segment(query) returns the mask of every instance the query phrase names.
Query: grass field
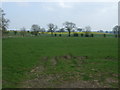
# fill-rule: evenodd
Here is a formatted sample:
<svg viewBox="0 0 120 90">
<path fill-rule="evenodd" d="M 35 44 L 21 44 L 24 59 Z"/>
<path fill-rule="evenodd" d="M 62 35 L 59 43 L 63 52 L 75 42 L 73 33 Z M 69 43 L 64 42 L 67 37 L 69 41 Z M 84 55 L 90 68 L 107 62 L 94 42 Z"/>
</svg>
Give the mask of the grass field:
<svg viewBox="0 0 120 90">
<path fill-rule="evenodd" d="M 4 38 L 2 41 L 2 54 L 3 84 L 3 88 L 7 88 L 26 87 L 42 87 L 46 88 L 59 87 L 113 87 L 118 87 L 118 56 L 118 42 L 117 38 L 98 38 L 100 37 L 93 38 L 67 37 L 20 37 L 16 38 Z"/>
</svg>

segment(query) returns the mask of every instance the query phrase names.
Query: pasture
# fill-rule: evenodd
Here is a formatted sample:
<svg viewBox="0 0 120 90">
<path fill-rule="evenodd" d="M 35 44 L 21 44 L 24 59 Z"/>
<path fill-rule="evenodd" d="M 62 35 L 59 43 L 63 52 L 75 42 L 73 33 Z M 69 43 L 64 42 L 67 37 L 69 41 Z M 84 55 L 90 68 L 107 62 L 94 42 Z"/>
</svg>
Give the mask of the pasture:
<svg viewBox="0 0 120 90">
<path fill-rule="evenodd" d="M 18 37 L 14 38 L 3 38 L 2 43 L 2 68 L 3 88 L 18 88 L 26 87 L 31 88 L 29 87 L 36 88 L 55 88 L 73 87 L 77 88 L 82 87 L 84 88 L 89 87 L 87 88 L 102 87 L 117 88 L 118 86 L 118 40 L 117 38 L 109 37 L 110 38 L 96 37 L 90 38 L 84 37 L 33 37 Z"/>
</svg>

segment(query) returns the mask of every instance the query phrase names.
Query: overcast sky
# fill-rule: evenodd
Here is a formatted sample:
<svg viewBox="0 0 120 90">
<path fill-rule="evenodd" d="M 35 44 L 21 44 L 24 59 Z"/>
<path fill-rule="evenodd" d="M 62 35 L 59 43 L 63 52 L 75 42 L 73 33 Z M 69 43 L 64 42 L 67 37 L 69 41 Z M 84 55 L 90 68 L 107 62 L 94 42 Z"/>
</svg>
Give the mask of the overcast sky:
<svg viewBox="0 0 120 90">
<path fill-rule="evenodd" d="M 32 25 L 33 24 L 37 24 L 47 29 L 47 24 L 52 23 L 58 25 L 58 27 L 62 27 L 63 23 L 66 21 L 70 21 L 76 24 L 77 27 L 79 27 L 83 28 L 88 25 L 91 26 L 92 30 L 112 30 L 112 29 L 118 22 L 118 3 L 116 2 L 3 2 L 2 5 L 2 7 L 4 11 L 6 14 L 6 18 L 10 19 L 11 23 L 10 21 L 9 29 L 19 29 L 23 27 L 23 26 L 28 29 L 30 29 Z"/>
</svg>

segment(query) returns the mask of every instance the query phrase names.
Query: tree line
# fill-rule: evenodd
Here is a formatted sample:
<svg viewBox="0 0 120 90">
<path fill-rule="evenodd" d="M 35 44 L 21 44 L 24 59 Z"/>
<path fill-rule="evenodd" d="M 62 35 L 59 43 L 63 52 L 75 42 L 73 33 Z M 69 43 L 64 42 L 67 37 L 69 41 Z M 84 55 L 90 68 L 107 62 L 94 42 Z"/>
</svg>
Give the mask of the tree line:
<svg viewBox="0 0 120 90">
<path fill-rule="evenodd" d="M 86 28 L 80 28 L 76 27 L 76 24 L 72 22 L 67 21 L 63 23 L 63 27 L 61 28 L 57 31 L 57 28 L 58 30 L 58 26 L 52 23 L 50 23 L 47 25 L 48 29 L 47 32 L 51 32 L 51 36 L 53 36 L 53 33 L 56 32 L 56 31 L 59 32 L 63 32 L 68 31 L 68 36 L 70 37 L 71 36 L 71 32 L 74 32 L 76 30 L 80 32 L 84 32 L 86 37 L 89 37 L 89 35 L 91 31 L 91 27 L 89 26 L 84 27 Z M 6 14 L 4 12 L 0 7 L 0 14 L 1 12 L 0 20 L 1 24 L 0 22 L 0 30 L 2 30 L 2 34 L 5 35 L 7 35 L 9 32 L 7 29 L 10 22 L 10 20 L 6 18 L 5 17 Z M 31 31 L 27 31 L 30 32 L 31 32 L 31 34 L 35 36 L 39 35 L 39 31 L 40 32 L 44 33 L 46 31 L 45 28 L 41 28 L 39 25 L 35 24 L 34 23 L 31 27 Z M 117 26 L 114 26 L 112 31 L 115 35 L 117 38 L 120 33 L 120 26 L 116 25 Z M 25 36 L 26 32 L 27 32 L 25 27 L 22 27 L 20 30 L 20 34 L 23 36 Z M 17 31 L 14 31 L 15 36 L 17 33 Z M 100 32 L 103 32 L 101 29 Z"/>
</svg>

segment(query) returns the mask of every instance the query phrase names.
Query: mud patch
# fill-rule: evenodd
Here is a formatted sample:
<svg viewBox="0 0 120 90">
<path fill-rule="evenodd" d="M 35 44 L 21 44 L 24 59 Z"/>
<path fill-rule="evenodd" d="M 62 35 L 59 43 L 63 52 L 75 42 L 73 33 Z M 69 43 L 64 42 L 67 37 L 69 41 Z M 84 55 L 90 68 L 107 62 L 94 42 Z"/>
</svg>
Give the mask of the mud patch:
<svg viewBox="0 0 120 90">
<path fill-rule="evenodd" d="M 21 83 L 21 87 L 24 88 L 107 88 L 107 87 L 109 88 L 111 83 L 116 85 L 119 82 L 115 80 L 117 79 L 109 78 L 102 78 L 104 74 L 100 73 L 102 72 L 97 71 L 97 69 L 93 68 L 90 70 L 95 73 L 91 74 L 88 74 L 92 72 L 87 73 L 81 70 L 85 67 L 80 67 L 77 65 L 87 65 L 86 62 L 87 58 L 88 59 L 90 58 L 87 56 L 75 56 L 71 54 L 67 54 L 65 55 L 49 57 L 47 56 L 42 58 L 40 62 L 42 62 L 43 63 L 39 65 L 32 69 L 29 74 L 34 74 L 35 76 L 36 77 L 32 79 L 32 78 L 28 80 Z M 97 63 L 93 62 L 92 64 L 94 65 Z M 104 86 L 101 82 L 104 82 L 105 84 Z M 51 72 L 55 70 L 58 70 L 54 72 Z M 117 77 L 115 73 L 114 77 Z M 74 67 L 71 67 L 72 66 Z M 62 72 L 63 71 L 65 72 Z"/>
<path fill-rule="evenodd" d="M 44 69 L 44 67 L 43 66 L 38 66 L 34 68 L 29 72 L 34 73 L 42 72 Z"/>
<path fill-rule="evenodd" d="M 34 79 L 26 81 L 21 84 L 23 84 L 22 88 L 45 88 L 54 87 L 57 85 L 54 83 L 50 81 L 56 80 L 56 75 L 46 75 L 42 76 L 42 75 Z"/>
<path fill-rule="evenodd" d="M 52 82 L 50 82 L 56 78 L 53 76 L 48 76 L 45 78 L 40 78 L 32 80 L 26 81 L 23 87 L 24 88 L 101 88 L 104 86 L 101 86 L 99 82 L 97 80 L 89 81 L 85 81 L 81 80 L 77 81 L 73 80 L 67 81 L 62 81 L 58 83 L 54 82 L 55 83 Z"/>
<path fill-rule="evenodd" d="M 55 56 L 51 58 L 47 56 L 42 58 L 41 60 L 45 63 L 49 61 L 50 61 L 51 65 L 55 66 L 58 62 L 60 60 L 73 60 L 73 59 L 77 60 L 78 65 L 79 64 L 81 64 L 85 63 L 85 60 L 88 59 L 88 56 L 74 56 L 71 54 L 68 54 L 60 56 Z"/>
<path fill-rule="evenodd" d="M 64 84 L 62 84 L 59 86 L 57 87 L 62 88 L 98 88 L 102 87 L 99 83 L 98 81 L 85 81 L 82 80 L 78 81 L 72 81 L 68 82 L 70 81 L 64 82 Z"/>
<path fill-rule="evenodd" d="M 46 56 L 42 58 L 39 58 L 44 62 L 48 61 L 50 59 L 48 58 L 50 57 Z"/>
<path fill-rule="evenodd" d="M 118 83 L 118 80 L 116 80 L 112 78 L 107 78 L 106 81 L 108 83 Z"/>
<path fill-rule="evenodd" d="M 70 59 L 73 57 L 73 56 L 69 54 L 67 55 L 59 56 L 59 58 L 63 59 L 67 59 L 65 60 Z"/>
<path fill-rule="evenodd" d="M 103 59 L 108 60 L 117 61 L 117 58 L 114 58 L 110 56 L 107 56 Z"/>
<path fill-rule="evenodd" d="M 68 59 L 66 60 L 72 59 L 83 60 L 88 59 L 88 56 L 74 56 L 71 54 L 65 54 L 67 55 L 60 56 L 57 58 L 64 59 Z"/>
<path fill-rule="evenodd" d="M 57 63 L 57 57 L 54 57 L 50 59 L 50 61 L 52 65 L 56 65 Z"/>
</svg>

